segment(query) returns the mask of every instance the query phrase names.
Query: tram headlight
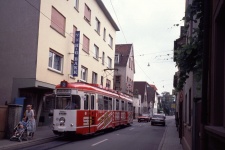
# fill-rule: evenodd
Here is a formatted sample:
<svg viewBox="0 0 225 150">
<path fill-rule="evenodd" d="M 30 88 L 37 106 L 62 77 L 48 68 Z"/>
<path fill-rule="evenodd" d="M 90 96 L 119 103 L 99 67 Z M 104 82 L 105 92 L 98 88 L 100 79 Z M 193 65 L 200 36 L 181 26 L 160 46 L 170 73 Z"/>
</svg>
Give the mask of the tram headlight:
<svg viewBox="0 0 225 150">
<path fill-rule="evenodd" d="M 59 120 L 60 126 L 64 126 L 65 122 L 65 118 L 63 117 L 59 118 Z"/>
</svg>

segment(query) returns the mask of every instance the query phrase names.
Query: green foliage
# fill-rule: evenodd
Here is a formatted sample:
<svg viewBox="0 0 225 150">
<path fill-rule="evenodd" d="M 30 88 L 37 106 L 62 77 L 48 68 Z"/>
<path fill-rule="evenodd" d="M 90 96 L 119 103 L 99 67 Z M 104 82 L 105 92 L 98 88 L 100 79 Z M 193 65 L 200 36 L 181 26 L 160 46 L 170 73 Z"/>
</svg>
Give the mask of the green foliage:
<svg viewBox="0 0 225 150">
<path fill-rule="evenodd" d="M 176 89 L 178 91 L 182 90 L 183 87 L 190 72 L 193 71 L 197 74 L 199 80 L 201 80 L 203 57 L 202 58 L 203 40 L 203 0 L 194 0 L 192 4 L 188 6 L 186 10 L 185 15 L 183 19 L 185 22 L 186 38 L 187 36 L 187 32 L 190 26 L 189 24 L 192 22 L 197 23 L 198 23 L 198 27 L 193 29 L 192 32 L 192 36 L 187 38 L 187 41 L 185 45 L 182 45 L 182 47 L 176 50 L 174 50 L 174 59 L 178 68 L 179 68 L 179 77 L 178 83 Z"/>
</svg>

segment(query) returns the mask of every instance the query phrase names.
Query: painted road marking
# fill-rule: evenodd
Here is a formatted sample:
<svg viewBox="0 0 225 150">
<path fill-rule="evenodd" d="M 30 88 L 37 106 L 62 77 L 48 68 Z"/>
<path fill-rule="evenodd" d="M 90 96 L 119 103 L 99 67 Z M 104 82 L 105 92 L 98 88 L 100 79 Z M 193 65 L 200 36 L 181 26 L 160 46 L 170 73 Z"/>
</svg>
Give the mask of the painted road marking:
<svg viewBox="0 0 225 150">
<path fill-rule="evenodd" d="M 105 139 L 103 140 L 98 142 L 94 144 L 91 145 L 94 146 L 95 146 L 99 144 L 108 140 L 109 139 Z"/>
</svg>

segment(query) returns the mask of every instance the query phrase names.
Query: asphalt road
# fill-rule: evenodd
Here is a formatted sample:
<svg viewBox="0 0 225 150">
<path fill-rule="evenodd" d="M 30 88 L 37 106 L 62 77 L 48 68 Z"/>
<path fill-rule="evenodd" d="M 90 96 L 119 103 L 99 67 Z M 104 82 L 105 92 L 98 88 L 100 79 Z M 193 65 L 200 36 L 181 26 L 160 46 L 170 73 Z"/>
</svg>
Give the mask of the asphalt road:
<svg viewBox="0 0 225 150">
<path fill-rule="evenodd" d="M 33 146 L 31 147 L 23 148 L 23 150 L 75 150 L 73 149 L 80 150 L 158 150 L 159 145 L 162 139 L 163 135 L 165 131 L 165 127 L 163 126 L 152 126 L 148 123 L 142 122 L 143 123 L 134 122 L 134 124 L 128 127 L 127 127 L 110 132 L 99 134 L 92 137 L 76 138 L 60 138 L 54 141 L 38 145 Z"/>
</svg>

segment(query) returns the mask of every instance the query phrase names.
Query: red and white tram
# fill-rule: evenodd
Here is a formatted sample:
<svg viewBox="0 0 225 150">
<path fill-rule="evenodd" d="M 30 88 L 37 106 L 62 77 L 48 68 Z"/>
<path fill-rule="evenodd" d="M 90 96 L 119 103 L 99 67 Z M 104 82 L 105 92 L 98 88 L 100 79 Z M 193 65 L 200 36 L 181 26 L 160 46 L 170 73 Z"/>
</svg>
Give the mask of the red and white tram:
<svg viewBox="0 0 225 150">
<path fill-rule="evenodd" d="M 56 86 L 55 94 L 56 94 L 55 108 L 53 112 L 53 131 L 56 135 L 60 135 L 68 133 L 80 134 L 83 135 L 88 134 L 92 134 L 101 130 L 127 125 L 133 123 L 133 102 L 131 98 L 125 95 L 113 90 L 104 88 L 96 84 L 90 84 L 79 82 L 73 83 L 69 83 L 65 81 L 62 81 L 61 84 Z"/>
</svg>

